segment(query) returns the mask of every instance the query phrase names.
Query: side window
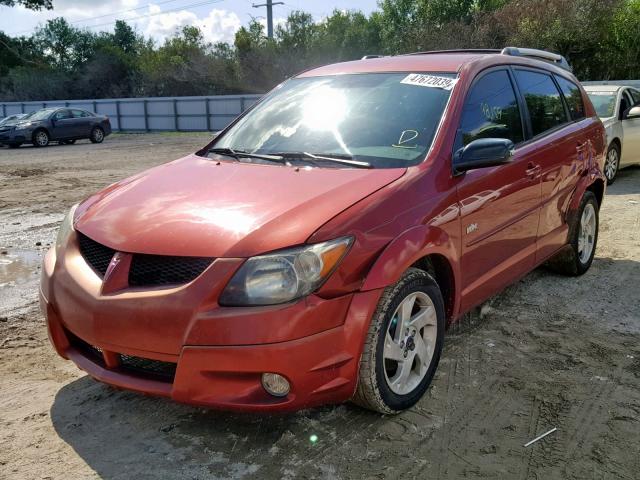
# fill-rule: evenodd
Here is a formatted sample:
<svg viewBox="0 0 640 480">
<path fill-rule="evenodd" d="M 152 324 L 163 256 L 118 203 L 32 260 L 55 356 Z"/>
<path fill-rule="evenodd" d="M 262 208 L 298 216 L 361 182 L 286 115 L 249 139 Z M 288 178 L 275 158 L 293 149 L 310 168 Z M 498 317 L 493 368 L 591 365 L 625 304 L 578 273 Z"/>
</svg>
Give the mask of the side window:
<svg viewBox="0 0 640 480">
<path fill-rule="evenodd" d="M 567 122 L 568 120 L 560 94 L 550 75 L 526 70 L 516 70 L 516 78 L 520 89 L 525 99 L 531 121 L 533 137 L 561 125 Z"/>
<path fill-rule="evenodd" d="M 523 141 L 523 134 L 522 123 L 519 108 L 510 78 L 506 70 L 497 70 L 489 73 L 481 77 L 472 87 L 465 101 L 461 123 L 455 148 L 460 148 L 477 139 L 484 138 L 503 138 L 511 140 L 516 144 Z"/>
<path fill-rule="evenodd" d="M 619 118 L 622 119 L 624 115 L 624 114 L 633 104 L 633 103 L 629 94 L 628 91 L 623 91 L 621 98 L 619 113 Z"/>
<path fill-rule="evenodd" d="M 630 89 L 629 91 L 633 99 L 633 102 L 634 106 L 640 103 L 640 91 L 634 89 Z"/>
<path fill-rule="evenodd" d="M 72 112 L 73 118 L 83 118 L 91 116 L 86 112 L 82 110 L 74 110 L 76 109 L 70 111 Z"/>
<path fill-rule="evenodd" d="M 556 79 L 561 89 L 568 106 L 572 120 L 579 120 L 585 118 L 585 112 L 582 94 L 578 86 L 572 82 L 562 77 L 556 76 Z"/>
<path fill-rule="evenodd" d="M 59 120 L 71 118 L 71 114 L 69 110 L 61 110 L 57 112 L 56 111 L 54 118 L 54 119 Z"/>
</svg>

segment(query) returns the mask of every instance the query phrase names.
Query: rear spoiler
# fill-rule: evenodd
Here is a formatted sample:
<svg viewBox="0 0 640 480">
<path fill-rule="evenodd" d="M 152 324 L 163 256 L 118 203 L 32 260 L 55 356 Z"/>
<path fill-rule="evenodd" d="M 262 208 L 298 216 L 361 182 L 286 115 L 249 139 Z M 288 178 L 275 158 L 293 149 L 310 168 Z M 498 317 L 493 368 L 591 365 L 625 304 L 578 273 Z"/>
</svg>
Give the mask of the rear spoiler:
<svg viewBox="0 0 640 480">
<path fill-rule="evenodd" d="M 526 48 L 512 47 L 506 47 L 500 52 L 504 55 L 518 56 L 531 58 L 547 62 L 553 64 L 572 73 L 572 69 L 566 59 L 566 58 L 561 55 L 542 50 Z"/>
</svg>

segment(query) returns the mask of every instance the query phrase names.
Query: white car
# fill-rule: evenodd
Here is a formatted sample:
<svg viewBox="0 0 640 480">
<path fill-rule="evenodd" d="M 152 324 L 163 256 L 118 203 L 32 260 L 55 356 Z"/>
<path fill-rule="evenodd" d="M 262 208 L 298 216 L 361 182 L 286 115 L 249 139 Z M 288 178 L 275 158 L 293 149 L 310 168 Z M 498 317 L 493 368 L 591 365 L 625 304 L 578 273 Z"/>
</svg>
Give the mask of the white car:
<svg viewBox="0 0 640 480">
<path fill-rule="evenodd" d="M 591 84 L 584 87 L 605 127 L 607 136 L 608 148 L 607 158 L 605 163 L 604 172 L 609 185 L 614 181 L 619 169 L 634 164 L 640 164 L 640 90 L 627 86 L 603 84 Z"/>
</svg>

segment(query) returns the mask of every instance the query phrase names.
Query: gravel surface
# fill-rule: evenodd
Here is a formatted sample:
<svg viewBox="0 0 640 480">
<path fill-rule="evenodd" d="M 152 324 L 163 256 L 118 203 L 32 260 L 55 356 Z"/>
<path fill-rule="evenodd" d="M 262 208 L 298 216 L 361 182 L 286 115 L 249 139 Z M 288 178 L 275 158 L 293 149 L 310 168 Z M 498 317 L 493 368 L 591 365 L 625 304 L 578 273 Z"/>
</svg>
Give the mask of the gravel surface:
<svg viewBox="0 0 640 480">
<path fill-rule="evenodd" d="M 257 478 L 380 479 L 385 478 L 638 479 L 640 461 L 640 168 L 624 169 L 608 192 L 602 209 L 600 239 L 592 269 L 581 278 L 563 278 L 540 268 L 463 319 L 447 333 L 444 354 L 433 384 L 424 399 L 412 411 L 386 418 L 349 405 L 331 406 L 289 415 L 268 416 L 228 414 L 175 404 L 170 401 L 119 391 L 95 382 L 52 352 L 36 302 L 40 258 L 55 238 L 56 227 L 69 206 L 109 183 L 144 169 L 189 154 L 207 142 L 208 134 L 111 135 L 101 146 L 82 141 L 73 146 L 23 147 L 15 151 L 0 147 L 0 465 L 1 479 L 152 479 Z M 556 426 L 558 430 L 528 448 L 523 444 Z"/>
</svg>

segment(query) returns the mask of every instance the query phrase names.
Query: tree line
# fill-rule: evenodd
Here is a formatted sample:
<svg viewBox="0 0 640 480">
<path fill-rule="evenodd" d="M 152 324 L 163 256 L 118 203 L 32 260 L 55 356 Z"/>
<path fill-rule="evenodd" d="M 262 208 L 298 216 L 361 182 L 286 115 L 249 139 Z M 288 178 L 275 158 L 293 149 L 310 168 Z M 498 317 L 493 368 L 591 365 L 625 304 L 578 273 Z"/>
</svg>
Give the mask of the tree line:
<svg viewBox="0 0 640 480">
<path fill-rule="evenodd" d="M 11 37 L 0 31 L 0 99 L 11 101 L 57 99 L 226 94 L 264 92 L 293 74 L 326 63 L 356 59 L 368 54 L 397 54 L 438 49 L 524 47 L 547 49 L 566 56 L 580 80 L 640 79 L 640 0 L 380 0 L 378 9 L 367 15 L 357 11 L 336 11 L 320 22 L 304 11 L 293 11 L 283 24 L 276 27 L 273 40 L 266 37 L 262 26 L 256 19 L 238 30 L 233 43 L 208 43 L 197 27 L 187 26 L 160 45 L 142 35 L 123 20 L 116 21 L 113 32 L 98 32 L 76 27 L 63 18 L 51 19 L 29 36 Z M 21 0 L 38 4 L 51 5 L 45 0 Z M 0 0 L 5 5 L 16 0 Z"/>
</svg>

